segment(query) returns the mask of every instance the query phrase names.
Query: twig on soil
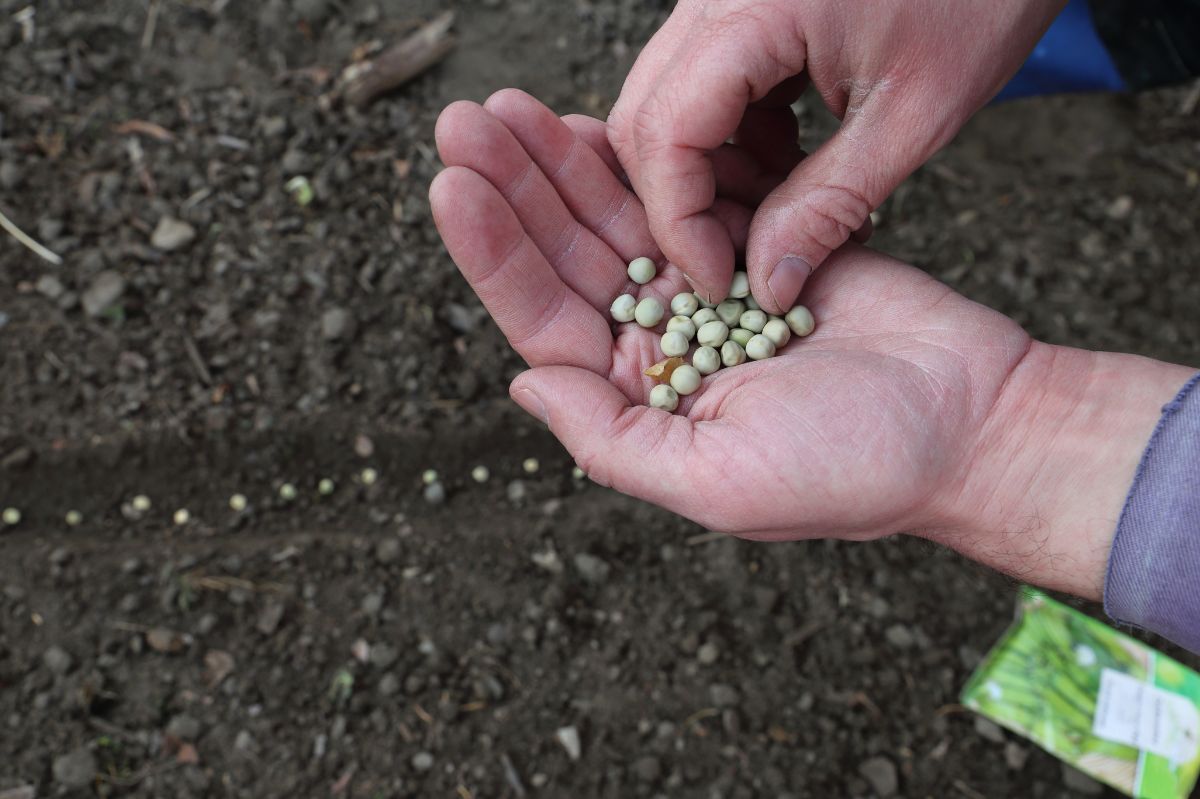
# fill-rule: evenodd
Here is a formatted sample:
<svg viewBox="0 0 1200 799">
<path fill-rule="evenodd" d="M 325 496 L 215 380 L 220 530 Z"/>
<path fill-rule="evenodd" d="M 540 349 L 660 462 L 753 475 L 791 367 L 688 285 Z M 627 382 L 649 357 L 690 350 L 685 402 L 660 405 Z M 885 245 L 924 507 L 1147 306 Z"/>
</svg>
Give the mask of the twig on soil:
<svg viewBox="0 0 1200 799">
<path fill-rule="evenodd" d="M 157 24 L 157 19 L 159 11 L 159 0 L 150 0 L 147 16 L 141 42 L 141 46 L 144 51 L 152 46 Z"/>
<path fill-rule="evenodd" d="M 341 99 L 346 105 L 362 108 L 381 95 L 398 88 L 444 59 L 455 46 L 457 40 L 450 32 L 455 16 L 453 11 L 445 11 L 403 40 L 388 48 L 375 59 L 352 64 L 344 69 L 333 92 L 333 99 Z"/>
<path fill-rule="evenodd" d="M 196 344 L 190 335 L 185 331 L 181 331 L 182 338 L 187 355 L 201 380 L 207 386 L 211 386 L 213 382 L 211 374 L 206 365 L 200 353 Z"/>
<path fill-rule="evenodd" d="M 986 799 L 986 795 L 972 788 L 960 779 L 956 779 L 953 784 L 956 789 L 965 796 L 969 797 L 969 799 Z"/>
<path fill-rule="evenodd" d="M 48 262 L 56 266 L 62 264 L 62 258 L 20 230 L 4 213 L 0 210 L 0 226 L 20 243 Z"/>
<path fill-rule="evenodd" d="M 728 537 L 725 533 L 711 531 L 691 536 L 685 540 L 685 545 L 690 547 L 704 544 L 724 539 Z"/>
</svg>

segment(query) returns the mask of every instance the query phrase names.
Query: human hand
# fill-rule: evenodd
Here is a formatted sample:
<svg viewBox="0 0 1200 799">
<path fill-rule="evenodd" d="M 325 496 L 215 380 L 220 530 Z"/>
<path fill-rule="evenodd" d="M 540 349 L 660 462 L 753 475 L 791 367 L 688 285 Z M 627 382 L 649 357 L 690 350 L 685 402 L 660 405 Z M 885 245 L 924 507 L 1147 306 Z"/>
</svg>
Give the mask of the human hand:
<svg viewBox="0 0 1200 799">
<path fill-rule="evenodd" d="M 709 211 L 720 191 L 722 170 L 761 170 L 768 195 L 753 198 L 756 210 L 745 249 L 752 290 L 766 309 L 779 314 L 790 307 L 810 273 L 857 230 L 869 233 L 869 214 L 912 171 L 952 138 L 964 122 L 1006 83 L 1066 0 L 967 0 L 948 4 L 939 0 L 914 0 L 900 3 L 776 0 L 680 0 L 669 19 L 642 51 L 609 118 L 611 143 L 647 211 L 650 229 L 668 259 L 683 267 L 699 292 L 719 301 L 725 296 L 733 272 L 734 246 L 725 226 Z M 811 83 L 827 107 L 844 121 L 836 134 L 801 163 L 796 120 L 789 107 Z"/>
<path fill-rule="evenodd" d="M 578 117 L 564 122 L 528 95 L 505 90 L 483 106 L 459 102 L 442 113 L 436 139 L 446 168 L 430 188 L 434 216 L 450 253 L 514 347 L 533 368 L 514 380 L 511 395 L 525 409 L 544 421 L 595 481 L 671 509 L 713 529 L 761 540 L 831 537 L 866 539 L 900 531 L 915 531 L 1026 580 L 1096 597 L 1118 512 L 1160 405 L 1180 384 L 1150 361 L 1119 355 L 1119 366 L 1096 355 L 1032 342 L 1012 320 L 962 297 L 918 270 L 856 245 L 847 245 L 806 285 L 804 300 L 818 321 L 815 334 L 787 345 L 776 358 L 716 372 L 672 414 L 645 406 L 651 384 L 641 370 L 658 359 L 658 332 L 609 322 L 608 305 L 621 292 L 655 296 L 665 304 L 686 286 L 681 273 L 657 251 L 640 200 L 619 181 L 615 156 L 605 146 L 603 124 Z M 751 210 L 726 201 L 718 205 L 718 217 L 735 245 L 745 241 Z M 627 279 L 624 265 L 643 254 L 659 263 L 659 277 L 640 289 Z M 1098 464 L 1081 475 L 1080 461 Z"/>
</svg>

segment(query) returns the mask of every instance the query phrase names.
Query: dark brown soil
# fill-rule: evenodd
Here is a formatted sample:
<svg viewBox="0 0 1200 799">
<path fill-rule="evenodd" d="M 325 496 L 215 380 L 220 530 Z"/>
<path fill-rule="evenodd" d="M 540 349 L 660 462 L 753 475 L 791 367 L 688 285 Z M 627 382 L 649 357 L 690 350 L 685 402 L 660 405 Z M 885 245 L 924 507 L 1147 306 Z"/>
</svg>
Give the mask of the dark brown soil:
<svg viewBox="0 0 1200 799">
<path fill-rule="evenodd" d="M 507 399 L 506 382 L 522 368 L 443 252 L 428 213 L 433 121 L 443 104 L 515 84 L 562 110 L 604 114 L 638 48 L 667 13 L 663 0 L 461 0 L 459 50 L 440 68 L 362 113 L 321 109 L 320 70 L 338 71 L 362 42 L 390 39 L 440 6 L 432 0 L 160 0 L 153 40 L 143 47 L 148 4 L 140 0 L 38 1 L 32 42 L 12 18 L 29 0 L 0 0 L 0 209 L 66 259 L 56 268 L 0 237 L 0 506 L 20 507 L 24 520 L 0 540 L 0 789 L 29 784 L 41 795 L 274 796 L 873 796 L 862 770 L 895 768 L 901 796 L 1074 796 L 1057 761 L 1020 740 L 989 741 L 954 703 L 968 674 L 1011 617 L 1013 585 L 918 541 L 765 545 L 711 538 L 685 521 L 573 478 L 569 458 Z M 1136 96 L 1039 100 L 989 109 L 884 206 L 874 245 L 908 259 L 1055 343 L 1130 351 L 1200 366 L 1200 285 L 1196 265 L 1200 211 L 1200 119 L 1185 89 Z M 149 242 L 164 215 L 190 224 L 195 240 L 168 251 Z M 283 186 L 295 174 L 309 178 L 316 199 L 302 208 Z M 161 125 L 170 141 L 116 131 L 132 119 Z M 419 475 L 439 471 L 446 501 L 427 503 Z M 815 107 L 802 120 L 815 141 L 831 126 Z M 572 761 L 555 731 L 576 729 L 582 754 Z M 468 477 L 476 463 L 492 470 L 484 486 Z M 250 498 L 240 515 L 227 505 L 235 492 Z M 141 515 L 129 503 L 140 493 L 154 504 Z M 315 490 L 325 476 L 338 484 L 330 497 Z M 278 495 L 285 481 L 299 490 L 290 504 Z M 85 519 L 72 529 L 62 519 L 73 508 Z"/>
</svg>

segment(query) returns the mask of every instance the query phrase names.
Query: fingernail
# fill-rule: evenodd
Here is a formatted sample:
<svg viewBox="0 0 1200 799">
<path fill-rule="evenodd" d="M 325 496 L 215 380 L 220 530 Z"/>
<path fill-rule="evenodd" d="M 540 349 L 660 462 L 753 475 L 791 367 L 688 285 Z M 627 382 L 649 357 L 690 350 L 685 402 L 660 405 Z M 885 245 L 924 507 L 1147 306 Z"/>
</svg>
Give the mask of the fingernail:
<svg viewBox="0 0 1200 799">
<path fill-rule="evenodd" d="M 784 311 L 788 310 L 797 297 L 804 283 L 814 270 L 805 260 L 795 256 L 786 256 L 778 262 L 767 281 L 767 287 L 775 300 L 777 307 Z"/>
<path fill-rule="evenodd" d="M 526 389 L 522 389 L 513 394 L 513 399 L 528 413 L 548 425 L 548 414 L 544 404 L 541 400 L 532 390 Z"/>
</svg>

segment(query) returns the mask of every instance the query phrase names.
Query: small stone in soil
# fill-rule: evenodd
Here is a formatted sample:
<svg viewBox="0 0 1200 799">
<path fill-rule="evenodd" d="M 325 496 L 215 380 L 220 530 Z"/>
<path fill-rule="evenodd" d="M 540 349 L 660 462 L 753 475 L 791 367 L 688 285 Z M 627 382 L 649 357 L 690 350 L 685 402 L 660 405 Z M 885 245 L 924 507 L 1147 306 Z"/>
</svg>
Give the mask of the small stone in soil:
<svg viewBox="0 0 1200 799">
<path fill-rule="evenodd" d="M 54 645 L 47 649 L 43 655 L 43 662 L 48 669 L 55 674 L 62 675 L 68 672 L 71 668 L 73 664 L 73 659 L 71 655 L 61 647 Z"/>
<path fill-rule="evenodd" d="M 645 782 L 654 782 L 658 780 L 661 774 L 661 766 L 659 760 L 652 756 L 647 756 L 638 759 L 633 766 L 633 770 L 639 779 Z"/>
<path fill-rule="evenodd" d="M 90 316 L 95 317 L 101 315 L 117 302 L 124 294 L 126 284 L 124 278 L 117 272 L 110 270 L 106 270 L 97 274 L 82 295 L 81 300 L 84 311 Z"/>
<path fill-rule="evenodd" d="M 1010 742 L 1005 746 L 1004 755 L 1005 761 L 1009 769 L 1019 771 L 1023 769 L 1029 757 L 1029 751 L 1024 747 L 1014 742 Z"/>
<path fill-rule="evenodd" d="M 893 763 L 887 757 L 877 756 L 864 761 L 859 767 L 858 772 L 867 781 L 878 796 L 886 798 L 895 795 L 898 788 L 898 779 L 896 769 Z"/>
<path fill-rule="evenodd" d="M 885 633 L 885 637 L 889 644 L 900 649 L 907 649 L 912 647 L 915 642 L 914 636 L 910 629 L 900 624 L 896 624 L 889 627 Z"/>
<path fill-rule="evenodd" d="M 740 695 L 737 689 L 727 684 L 718 683 L 710 686 L 710 697 L 714 705 L 721 707 L 736 706 L 740 701 Z"/>
<path fill-rule="evenodd" d="M 569 759 L 574 762 L 579 760 L 582 754 L 580 734 L 575 726 L 567 726 L 558 729 L 555 734 L 557 740 L 567 753 Z"/>
<path fill-rule="evenodd" d="M 189 224 L 169 216 L 165 216 L 160 219 L 151 236 L 151 244 L 154 248 L 166 252 L 176 251 L 189 245 L 196 238 L 196 230 Z"/>
<path fill-rule="evenodd" d="M 1088 775 L 1064 762 L 1061 764 L 1062 770 L 1062 780 L 1065 787 L 1088 796 L 1097 796 L 1103 793 L 1104 789 L 1103 785 Z"/>
<path fill-rule="evenodd" d="M 321 326 L 322 336 L 327 340 L 331 341 L 353 337 L 355 317 L 345 308 L 331 308 L 324 312 L 321 319 Z"/>
<path fill-rule="evenodd" d="M 425 486 L 423 491 L 426 502 L 436 505 L 445 501 L 446 493 L 444 486 L 439 482 L 435 482 Z"/>
<path fill-rule="evenodd" d="M 180 714 L 171 718 L 166 727 L 165 732 L 169 735 L 181 741 L 195 741 L 199 736 L 202 730 L 201 722 L 195 718 L 186 714 Z"/>
<path fill-rule="evenodd" d="M 85 748 L 80 748 L 66 754 L 58 756 L 53 762 L 52 771 L 55 781 L 70 790 L 79 790 L 89 786 L 96 772 L 96 761 L 91 752 Z"/>
<path fill-rule="evenodd" d="M 1006 739 L 1003 730 L 996 724 L 990 720 L 981 716 L 976 716 L 974 725 L 976 733 L 985 739 L 994 743 L 1004 743 Z"/>
<path fill-rule="evenodd" d="M 594 584 L 601 584 L 607 581 L 612 568 L 602 559 L 588 553 L 578 553 L 574 558 L 575 568 L 586 582 Z"/>
<path fill-rule="evenodd" d="M 714 663 L 719 659 L 720 653 L 719 647 L 715 644 L 711 642 L 706 642 L 700 646 L 697 652 L 697 660 L 704 665 L 710 665 Z"/>
<path fill-rule="evenodd" d="M 62 295 L 65 289 L 62 283 L 57 277 L 47 274 L 39 278 L 36 284 L 36 290 L 44 296 L 50 299 L 56 299 Z"/>
<path fill-rule="evenodd" d="M 432 754 L 423 751 L 414 755 L 411 762 L 414 769 L 419 772 L 427 772 L 434 766 L 434 758 Z"/>
</svg>

